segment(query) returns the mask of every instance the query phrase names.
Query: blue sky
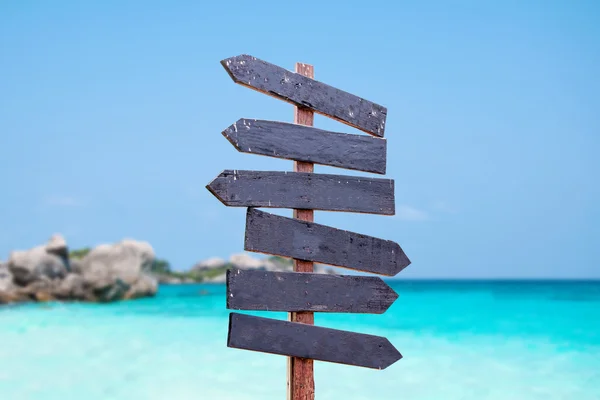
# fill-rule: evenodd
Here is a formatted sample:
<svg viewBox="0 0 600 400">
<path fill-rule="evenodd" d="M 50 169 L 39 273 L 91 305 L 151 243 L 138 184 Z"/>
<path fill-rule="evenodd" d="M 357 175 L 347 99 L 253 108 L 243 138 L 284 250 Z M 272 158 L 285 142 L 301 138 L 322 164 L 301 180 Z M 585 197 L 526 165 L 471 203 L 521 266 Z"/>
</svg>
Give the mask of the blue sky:
<svg viewBox="0 0 600 400">
<path fill-rule="evenodd" d="M 414 263 L 397 277 L 413 278 L 548 277 L 600 277 L 599 149 L 600 145 L 600 3 L 592 1 L 397 1 L 393 2 L 313 1 L 210 2 L 160 1 L 49 2 L 24 0 L 0 2 L 0 259 L 6 259 L 11 249 L 26 248 L 44 242 L 54 231 L 63 233 L 73 248 L 131 237 L 148 241 L 179 270 L 209 256 L 225 257 L 243 250 L 245 209 L 225 207 L 203 187 L 224 169 L 290 170 L 292 162 L 238 153 L 219 132 L 241 117 L 293 121 L 293 106 L 234 84 L 218 61 L 244 52 L 292 70 L 296 61 L 314 64 L 317 79 L 387 107 L 388 177 L 396 179 L 396 217 L 316 212 L 318 222 L 399 242 Z M 318 115 L 314 124 L 323 129 L 354 133 L 353 129 Z M 316 172 L 370 175 L 318 166 Z"/>
</svg>

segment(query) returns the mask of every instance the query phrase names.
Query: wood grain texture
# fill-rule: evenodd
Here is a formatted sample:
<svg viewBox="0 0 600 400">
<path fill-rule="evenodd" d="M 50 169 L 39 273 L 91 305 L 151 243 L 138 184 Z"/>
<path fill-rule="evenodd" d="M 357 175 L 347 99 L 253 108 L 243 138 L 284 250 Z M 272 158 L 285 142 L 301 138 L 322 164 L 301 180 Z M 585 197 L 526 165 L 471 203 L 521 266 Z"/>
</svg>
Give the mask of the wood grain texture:
<svg viewBox="0 0 600 400">
<path fill-rule="evenodd" d="M 253 119 L 241 119 L 221 132 L 237 150 L 241 152 L 262 155 L 276 158 L 287 159 L 381 174 L 386 174 L 386 139 L 363 135 L 357 135 L 333 132 L 297 124 Z"/>
<path fill-rule="evenodd" d="M 206 187 L 226 206 L 308 209 L 391 215 L 395 215 L 394 190 L 394 181 L 390 179 L 370 178 L 340 175 L 291 172 L 225 170 Z"/>
<path fill-rule="evenodd" d="M 384 275 L 393 276 L 409 265 L 410 261 L 398 244 L 394 242 L 352 232 L 337 229 L 327 226 L 284 217 L 249 208 L 246 219 L 245 250 L 288 257 L 327 264 L 356 270 Z"/>
<path fill-rule="evenodd" d="M 220 61 L 235 82 L 258 91 L 326 116 L 331 117 L 346 124 L 378 137 L 384 137 L 387 108 L 305 76 L 299 73 L 292 72 L 249 55 L 240 55 Z"/>
<path fill-rule="evenodd" d="M 288 400 L 314 400 L 315 396 L 314 363 L 312 359 L 288 357 L 288 391 L 287 396 Z M 302 125 L 311 126 L 314 124 L 314 114 L 310 109 L 294 106 L 294 123 Z M 314 325 L 314 314 L 311 312 L 292 312 L 288 314 L 289 321 Z M 293 259 L 293 270 L 299 272 L 313 272 L 314 268 L 314 264 L 309 261 Z M 306 221 L 313 222 L 314 218 L 314 211 L 307 209 L 294 209 L 293 214 L 294 218 Z M 299 161 L 294 161 L 293 168 L 294 172 L 314 173 L 314 164 L 309 162 Z M 296 63 L 295 69 L 298 74 L 314 79 L 314 69 L 312 65 L 301 63 Z"/>
<path fill-rule="evenodd" d="M 377 369 L 385 369 L 402 358 L 400 352 L 384 337 L 320 327 L 304 324 L 259 317 L 236 313 L 231 313 L 229 326 L 228 347 L 296 357 Z"/>
<path fill-rule="evenodd" d="M 232 269 L 227 271 L 227 308 L 238 310 L 277 311 L 299 311 L 383 314 L 394 302 L 398 298 L 398 294 L 379 277 L 327 275 L 323 274 Z"/>
</svg>

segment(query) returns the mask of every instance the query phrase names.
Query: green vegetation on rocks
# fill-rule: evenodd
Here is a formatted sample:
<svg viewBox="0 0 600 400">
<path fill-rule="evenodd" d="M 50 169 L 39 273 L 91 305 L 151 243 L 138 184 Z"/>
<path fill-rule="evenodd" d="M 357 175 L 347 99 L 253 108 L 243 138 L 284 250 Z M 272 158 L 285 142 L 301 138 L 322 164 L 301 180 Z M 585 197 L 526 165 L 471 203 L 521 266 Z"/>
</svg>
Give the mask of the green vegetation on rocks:
<svg viewBox="0 0 600 400">
<path fill-rule="evenodd" d="M 72 259 L 83 259 L 91 250 L 92 249 L 87 247 L 81 249 L 71 250 L 69 253 L 69 258 Z"/>
</svg>

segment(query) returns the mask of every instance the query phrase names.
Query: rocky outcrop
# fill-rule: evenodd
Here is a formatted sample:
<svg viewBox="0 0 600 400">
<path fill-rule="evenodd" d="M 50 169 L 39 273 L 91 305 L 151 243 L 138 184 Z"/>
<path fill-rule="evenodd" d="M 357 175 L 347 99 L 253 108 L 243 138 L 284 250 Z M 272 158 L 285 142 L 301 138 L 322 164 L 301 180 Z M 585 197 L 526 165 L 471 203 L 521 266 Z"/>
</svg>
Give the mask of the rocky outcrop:
<svg viewBox="0 0 600 400">
<path fill-rule="evenodd" d="M 13 251 L 10 255 L 8 262 L 8 267 L 13 276 L 14 283 L 20 286 L 26 286 L 34 282 L 47 279 L 51 280 L 64 278 L 68 272 L 67 266 L 62 258 L 54 254 L 47 252 L 45 246 L 39 246 L 29 250 L 21 251 Z"/>
<path fill-rule="evenodd" d="M 0 261 L 0 292 L 2 292 L 7 291 L 11 289 L 13 285 L 13 278 L 12 274 L 8 268 L 7 264 Z"/>
<path fill-rule="evenodd" d="M 198 281 L 190 277 L 177 276 L 162 274 L 154 274 L 155 278 L 158 282 L 160 284 L 174 284 L 193 283 L 197 283 Z"/>
<path fill-rule="evenodd" d="M 186 271 L 169 271 L 165 272 L 163 269 L 155 274 L 160 283 L 169 284 L 196 283 L 200 282 L 205 283 L 224 283 L 226 280 L 227 269 L 236 268 L 247 270 L 288 271 L 293 271 L 293 264 L 291 259 L 282 257 L 273 256 L 269 257 L 257 258 L 248 253 L 233 254 L 228 260 L 216 257 L 204 260 L 197 263 L 190 269 Z M 314 269 L 316 273 L 335 274 L 334 268 L 324 266 L 319 264 L 315 264 Z"/>
<path fill-rule="evenodd" d="M 248 270 L 283 271 L 293 271 L 293 264 L 291 259 L 281 257 L 255 258 L 245 252 L 239 254 L 235 254 L 230 257 L 228 262 L 222 259 L 214 258 L 197 263 L 190 271 L 204 272 L 208 277 L 202 280 L 206 283 L 224 283 L 226 279 L 226 269 L 233 268 Z M 336 274 L 333 269 L 319 264 L 315 264 L 314 269 L 315 273 Z M 211 270 L 215 272 L 211 274 Z"/>
<path fill-rule="evenodd" d="M 7 264 L 0 261 L 0 304 L 12 301 L 14 294 L 14 286 L 12 273 L 10 271 Z"/>
<path fill-rule="evenodd" d="M 101 245 L 93 249 L 81 259 L 70 259 L 66 240 L 61 235 L 53 235 L 47 244 L 23 251 L 13 251 L 5 264 L 0 264 L 0 303 L 26 301 L 41 301 L 66 300 L 108 302 L 154 295 L 157 290 L 157 280 L 144 272 L 154 260 L 154 251 L 148 243 L 131 240 L 126 240 L 110 245 Z"/>
<path fill-rule="evenodd" d="M 112 301 L 124 298 L 131 298 L 147 296 L 156 293 L 157 287 L 157 281 L 142 272 L 149 268 L 154 258 L 154 251 L 148 243 L 131 240 L 124 240 L 115 244 L 109 245 L 101 245 L 93 249 L 83 258 L 78 266 L 85 286 L 91 289 L 99 301 Z"/>
<path fill-rule="evenodd" d="M 219 268 L 226 266 L 227 262 L 224 259 L 216 257 L 214 257 L 199 262 L 192 267 L 190 271 L 204 271 Z"/>
<path fill-rule="evenodd" d="M 269 271 L 293 271 L 293 263 L 291 259 L 276 256 L 261 259 L 255 258 L 245 252 L 240 254 L 235 254 L 231 256 L 229 262 L 231 267 L 241 269 L 253 269 Z M 326 267 L 320 264 L 315 264 L 314 269 L 315 273 L 335 274 L 335 272 L 332 268 Z"/>
</svg>

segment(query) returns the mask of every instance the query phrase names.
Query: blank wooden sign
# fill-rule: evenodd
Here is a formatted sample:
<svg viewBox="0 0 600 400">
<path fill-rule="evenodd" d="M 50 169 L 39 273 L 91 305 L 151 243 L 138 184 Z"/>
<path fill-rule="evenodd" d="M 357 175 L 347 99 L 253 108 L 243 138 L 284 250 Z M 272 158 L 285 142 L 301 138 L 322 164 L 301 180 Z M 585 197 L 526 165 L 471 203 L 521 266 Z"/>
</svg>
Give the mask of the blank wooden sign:
<svg viewBox="0 0 600 400">
<path fill-rule="evenodd" d="M 290 322 L 235 313 L 231 313 L 230 318 L 228 340 L 228 347 L 317 360 L 378 369 L 384 369 L 403 357 L 400 352 L 384 337 L 338 330 L 299 323 Z"/>
<path fill-rule="evenodd" d="M 292 312 L 303 311 L 351 313 L 367 313 L 380 314 L 386 311 L 399 296 L 380 277 L 330 275 L 311 273 L 279 272 L 233 269 L 227 271 L 227 308 L 239 310 L 284 311 Z"/>
<path fill-rule="evenodd" d="M 394 181 L 389 179 L 357 177 L 338 175 L 292 172 L 225 170 L 206 187 L 222 202 L 227 206 L 308 209 L 391 215 L 395 215 L 394 192 Z"/>
<path fill-rule="evenodd" d="M 393 276 L 409 265 L 410 261 L 398 244 L 394 242 L 318 224 L 280 216 L 260 211 L 256 209 L 248 209 L 246 221 L 245 250 L 276 255 L 338 266 L 356 270 L 384 275 Z"/>
<path fill-rule="evenodd" d="M 368 133 L 380 137 L 384 136 L 387 108 L 315 80 L 248 55 L 240 55 L 220 61 L 234 82 L 296 105 L 330 117 Z"/>
<path fill-rule="evenodd" d="M 332 132 L 297 124 L 251 119 L 241 119 L 221 132 L 238 151 L 242 152 L 298 161 L 308 162 L 361 171 L 385 174 L 386 170 L 386 139 L 369 136 Z"/>
</svg>

